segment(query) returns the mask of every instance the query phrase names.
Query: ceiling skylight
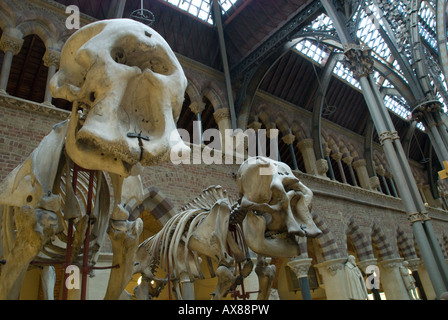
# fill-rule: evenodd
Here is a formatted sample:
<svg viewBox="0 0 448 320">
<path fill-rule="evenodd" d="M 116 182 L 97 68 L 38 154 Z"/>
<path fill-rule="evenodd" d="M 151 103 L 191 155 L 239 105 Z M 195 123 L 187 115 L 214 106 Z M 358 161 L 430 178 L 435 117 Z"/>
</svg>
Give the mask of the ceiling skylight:
<svg viewBox="0 0 448 320">
<path fill-rule="evenodd" d="M 211 4 L 213 0 L 163 0 L 169 3 L 190 14 L 210 24 L 213 24 L 211 13 Z M 221 5 L 221 9 L 223 13 L 227 12 L 238 0 L 218 0 L 219 4 Z"/>
<path fill-rule="evenodd" d="M 368 14 L 362 10 L 359 25 L 357 32 L 357 36 L 361 42 L 371 48 L 375 57 L 395 69 L 398 74 L 402 75 L 399 65 L 392 55 L 390 50 L 378 31 L 376 23 L 382 24 L 375 6 L 369 6 Z M 433 49 L 437 51 L 437 44 L 435 38 L 435 13 L 433 8 L 428 1 L 422 1 L 422 5 L 419 11 L 419 28 L 420 34 Z M 331 53 L 332 48 L 320 42 L 310 39 L 305 39 L 296 46 L 297 51 L 314 62 L 323 66 Z M 385 106 L 404 119 L 409 119 L 411 114 L 410 109 L 405 100 L 401 97 L 385 95 L 384 100 Z M 342 62 L 338 62 L 333 71 L 336 76 L 359 90 L 360 88 L 358 81 L 354 78 L 352 73 Z M 322 14 L 309 24 L 312 29 L 319 31 L 329 30 L 333 28 L 332 22 L 327 15 Z M 392 84 L 386 79 L 375 72 L 374 76 L 379 86 L 391 88 Z M 417 128 L 424 130 L 423 124 L 419 123 Z M 400 6 L 397 10 L 404 12 Z"/>
</svg>

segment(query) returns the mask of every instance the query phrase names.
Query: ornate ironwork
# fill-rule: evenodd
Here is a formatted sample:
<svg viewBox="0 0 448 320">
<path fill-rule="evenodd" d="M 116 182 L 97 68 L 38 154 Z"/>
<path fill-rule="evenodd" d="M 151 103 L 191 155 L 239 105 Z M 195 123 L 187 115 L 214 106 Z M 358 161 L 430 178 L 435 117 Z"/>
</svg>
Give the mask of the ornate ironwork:
<svg viewBox="0 0 448 320">
<path fill-rule="evenodd" d="M 146 25 L 151 26 L 152 26 L 155 21 L 155 17 L 153 13 L 151 11 L 141 8 L 143 9 L 138 9 L 132 12 L 130 16 L 132 19 L 140 22 Z"/>
</svg>

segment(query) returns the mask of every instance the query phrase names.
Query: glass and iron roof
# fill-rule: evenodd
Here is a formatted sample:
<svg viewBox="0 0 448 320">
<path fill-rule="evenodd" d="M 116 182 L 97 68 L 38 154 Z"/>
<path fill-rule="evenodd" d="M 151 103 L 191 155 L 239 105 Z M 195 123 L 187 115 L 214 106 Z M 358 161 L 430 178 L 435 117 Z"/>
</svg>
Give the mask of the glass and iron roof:
<svg viewBox="0 0 448 320">
<path fill-rule="evenodd" d="M 393 57 L 391 51 L 377 29 L 375 23 L 382 23 L 376 6 L 371 5 L 365 10 L 359 11 L 359 26 L 356 34 L 362 43 L 373 49 L 373 53 L 375 58 L 391 66 L 399 75 L 403 75 L 398 64 Z M 436 21 L 433 1 L 422 1 L 419 11 L 419 31 L 422 38 L 431 49 L 437 52 L 436 29 Z M 163 0 L 171 5 L 175 6 L 184 11 L 209 24 L 213 24 L 211 12 L 211 6 L 212 0 Z M 298 43 L 296 47 L 297 52 L 321 66 L 325 64 L 332 50 L 337 50 L 323 43 L 319 43 L 312 39 L 305 39 Z M 405 119 L 410 119 L 410 108 L 402 97 L 397 96 L 385 95 L 384 100 L 385 105 L 396 114 Z M 355 88 L 360 89 L 359 84 L 350 71 L 342 62 L 338 62 L 333 71 L 335 75 Z M 333 28 L 331 19 L 326 14 L 322 14 L 311 23 L 310 28 L 321 31 L 324 30 L 329 30 Z M 224 14 L 236 4 L 240 0 L 218 0 Z M 374 76 L 379 86 L 390 88 L 392 87 L 391 83 L 375 71 Z M 405 14 L 406 11 L 402 1 L 393 1 L 397 11 Z M 423 126 L 419 124 L 419 128 L 424 130 Z M 355 14 L 354 19 L 357 18 Z"/>
<path fill-rule="evenodd" d="M 382 23 L 374 6 L 369 6 L 370 14 L 374 15 L 376 19 L 371 19 L 366 12 L 367 10 L 361 12 L 358 30 L 356 34 L 360 42 L 372 48 L 374 57 L 393 68 L 398 74 L 402 76 L 400 68 L 397 62 L 392 55 L 391 51 L 375 26 L 375 23 Z M 420 35 L 430 49 L 437 53 L 436 29 L 436 21 L 434 8 L 430 1 L 423 1 L 419 11 L 419 29 Z M 324 65 L 332 50 L 338 50 L 329 47 L 325 44 L 317 42 L 312 39 L 303 39 L 296 47 L 297 51 L 319 65 Z M 385 95 L 384 100 L 385 106 L 404 119 L 409 119 L 411 114 L 410 108 L 402 97 L 397 96 Z M 360 89 L 360 85 L 353 76 L 351 71 L 342 63 L 338 62 L 333 71 L 335 75 L 355 88 Z M 325 28 L 332 29 L 332 23 L 329 17 L 323 13 L 310 24 L 312 29 L 321 30 Z M 375 71 L 374 76 L 379 87 L 393 87 L 391 83 Z M 439 96 L 439 98 L 445 107 L 445 113 L 447 110 L 443 98 Z M 419 122 L 418 127 L 424 131 L 424 127 Z M 403 11 L 403 7 L 398 6 L 397 9 Z M 446 86 L 444 79 L 442 80 Z"/>
<path fill-rule="evenodd" d="M 213 24 L 211 12 L 211 4 L 213 0 L 164 0 L 164 1 L 181 9 L 207 23 Z M 224 13 L 234 6 L 234 5 L 238 0 L 218 0 L 219 4 L 220 4 L 222 12 Z"/>
</svg>

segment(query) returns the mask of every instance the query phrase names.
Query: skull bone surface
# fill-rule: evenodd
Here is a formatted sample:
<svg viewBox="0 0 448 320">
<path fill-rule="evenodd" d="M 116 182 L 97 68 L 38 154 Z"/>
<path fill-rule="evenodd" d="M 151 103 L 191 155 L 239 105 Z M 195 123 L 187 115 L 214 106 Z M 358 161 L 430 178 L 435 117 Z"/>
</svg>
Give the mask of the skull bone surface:
<svg viewBox="0 0 448 320">
<path fill-rule="evenodd" d="M 244 231 L 253 233 L 252 238 L 257 238 L 257 247 L 270 251 L 276 251 L 278 256 L 288 256 L 296 254 L 297 244 L 296 236 L 308 237 L 312 238 L 320 235 L 321 231 L 312 220 L 311 209 L 313 195 L 312 191 L 301 182 L 293 173 L 289 166 L 282 162 L 278 162 L 266 157 L 254 157 L 246 160 L 240 167 L 237 177 L 239 190 L 241 197 L 241 209 L 249 211 L 246 218 L 252 229 L 258 231 Z"/>
<path fill-rule="evenodd" d="M 67 154 L 79 165 L 90 170 L 103 170 L 124 176 L 138 174 L 143 166 L 155 165 L 169 160 L 171 148 L 175 146 L 184 154 L 189 149 L 182 141 L 177 131 L 176 124 L 182 107 L 187 81 L 181 66 L 174 53 L 164 39 L 155 31 L 142 23 L 129 19 L 114 19 L 91 23 L 74 33 L 66 42 L 61 54 L 60 69 L 51 80 L 50 89 L 53 97 L 65 99 L 74 103 L 66 139 Z"/>
</svg>

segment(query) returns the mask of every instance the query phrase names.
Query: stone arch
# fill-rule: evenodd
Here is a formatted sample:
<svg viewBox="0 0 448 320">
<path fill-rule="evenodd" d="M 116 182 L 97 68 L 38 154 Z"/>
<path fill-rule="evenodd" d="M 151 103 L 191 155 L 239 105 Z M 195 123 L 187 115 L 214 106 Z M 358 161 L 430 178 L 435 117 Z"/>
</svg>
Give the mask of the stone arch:
<svg viewBox="0 0 448 320">
<path fill-rule="evenodd" d="M 348 222 L 346 226 L 346 233 L 347 241 L 351 241 L 351 243 L 355 251 L 359 262 L 366 260 L 374 259 L 373 251 L 371 242 L 369 240 L 359 227 L 355 222 L 353 218 L 351 217 Z"/>
<path fill-rule="evenodd" d="M 4 28 L 3 27 L 4 24 L 6 26 L 4 27 L 9 27 L 14 28 L 14 27 L 17 23 L 17 19 L 18 19 L 17 15 L 13 8 L 11 8 L 9 4 L 4 1 L 0 1 L 0 16 L 2 19 L 0 19 L 0 27 Z M 4 17 L 5 20 L 3 20 Z"/>
<path fill-rule="evenodd" d="M 333 134 L 329 134 L 327 140 L 328 147 L 330 148 L 332 153 L 335 153 L 339 152 L 339 146 L 337 137 L 333 137 L 335 136 Z"/>
<path fill-rule="evenodd" d="M 303 139 L 305 139 L 310 138 L 308 133 L 307 132 L 305 124 L 300 120 L 296 119 L 294 119 L 291 129 L 292 133 L 296 136 L 296 140 L 299 141 Z"/>
<path fill-rule="evenodd" d="M 265 105 L 263 104 L 259 106 L 258 117 L 259 121 L 265 126 L 267 130 L 272 129 L 274 129 L 273 127 L 274 125 L 276 130 L 276 127 L 277 129 L 276 122 L 272 120 L 273 118 L 271 114 L 270 109 Z"/>
<path fill-rule="evenodd" d="M 188 84 L 186 89 L 186 93 L 189 97 L 192 103 L 195 102 L 202 102 L 202 96 L 201 96 L 199 87 L 196 83 L 195 79 L 191 78 L 187 76 Z"/>
<path fill-rule="evenodd" d="M 277 127 L 282 135 L 286 135 L 290 133 L 291 131 L 291 126 L 288 121 L 286 115 L 282 112 L 280 112 L 280 113 L 276 115 L 275 123 Z"/>
<path fill-rule="evenodd" d="M 14 25 L 12 20 L 10 16 L 6 14 L 6 12 L 2 10 L 0 10 L 0 29 L 4 32 L 6 29 L 13 28 Z"/>
<path fill-rule="evenodd" d="M 137 205 L 133 208 L 127 208 L 129 212 L 131 212 L 129 220 L 135 220 L 140 214 L 146 210 L 150 212 L 155 219 L 162 226 L 172 217 L 177 213 L 173 204 L 159 189 L 154 186 L 150 186 L 144 196 L 144 199 L 141 204 Z"/>
<path fill-rule="evenodd" d="M 363 154 L 360 150 L 359 146 L 355 146 L 352 142 L 348 143 L 348 147 L 347 147 L 350 154 L 350 156 L 352 156 L 354 160 L 355 161 L 363 158 L 362 155 Z"/>
<path fill-rule="evenodd" d="M 328 145 L 329 141 L 329 135 L 327 131 L 323 128 L 322 127 L 321 134 L 321 140 L 323 156 L 325 157 L 327 155 L 331 152 L 331 150 Z"/>
<path fill-rule="evenodd" d="M 57 32 L 53 25 L 46 22 L 48 21 L 38 20 L 28 20 L 21 23 L 16 27 L 23 35 L 23 37 L 34 34 L 38 36 L 44 43 L 46 48 L 60 49 L 62 49 L 57 46 L 60 44 L 57 40 Z"/>
<path fill-rule="evenodd" d="M 329 260 L 340 258 L 342 257 L 340 248 L 339 247 L 332 232 L 324 220 L 318 214 L 314 213 L 312 215 L 313 220 L 316 225 L 322 232 L 320 236 L 311 240 L 315 245 L 316 253 L 316 258 L 318 263 L 320 263 Z"/>
<path fill-rule="evenodd" d="M 371 236 L 372 246 L 376 255 L 379 260 L 386 260 L 391 259 L 396 257 L 390 243 L 387 238 L 382 229 L 374 220 L 371 225 Z"/>
<path fill-rule="evenodd" d="M 223 100 L 219 89 L 215 88 L 215 84 L 211 83 L 202 91 L 202 96 L 208 99 L 213 107 L 214 111 L 221 108 L 226 107 L 226 105 Z"/>
<path fill-rule="evenodd" d="M 390 171 L 388 169 L 388 165 L 384 155 L 382 152 L 375 150 L 374 151 L 373 156 L 375 168 L 376 167 L 382 166 L 386 171 Z"/>
<path fill-rule="evenodd" d="M 412 242 L 405 233 L 400 227 L 401 226 L 397 226 L 395 231 L 397 244 L 399 255 L 403 257 L 407 261 L 411 260 L 419 258 L 418 257 L 417 251 L 413 241 Z"/>
</svg>

